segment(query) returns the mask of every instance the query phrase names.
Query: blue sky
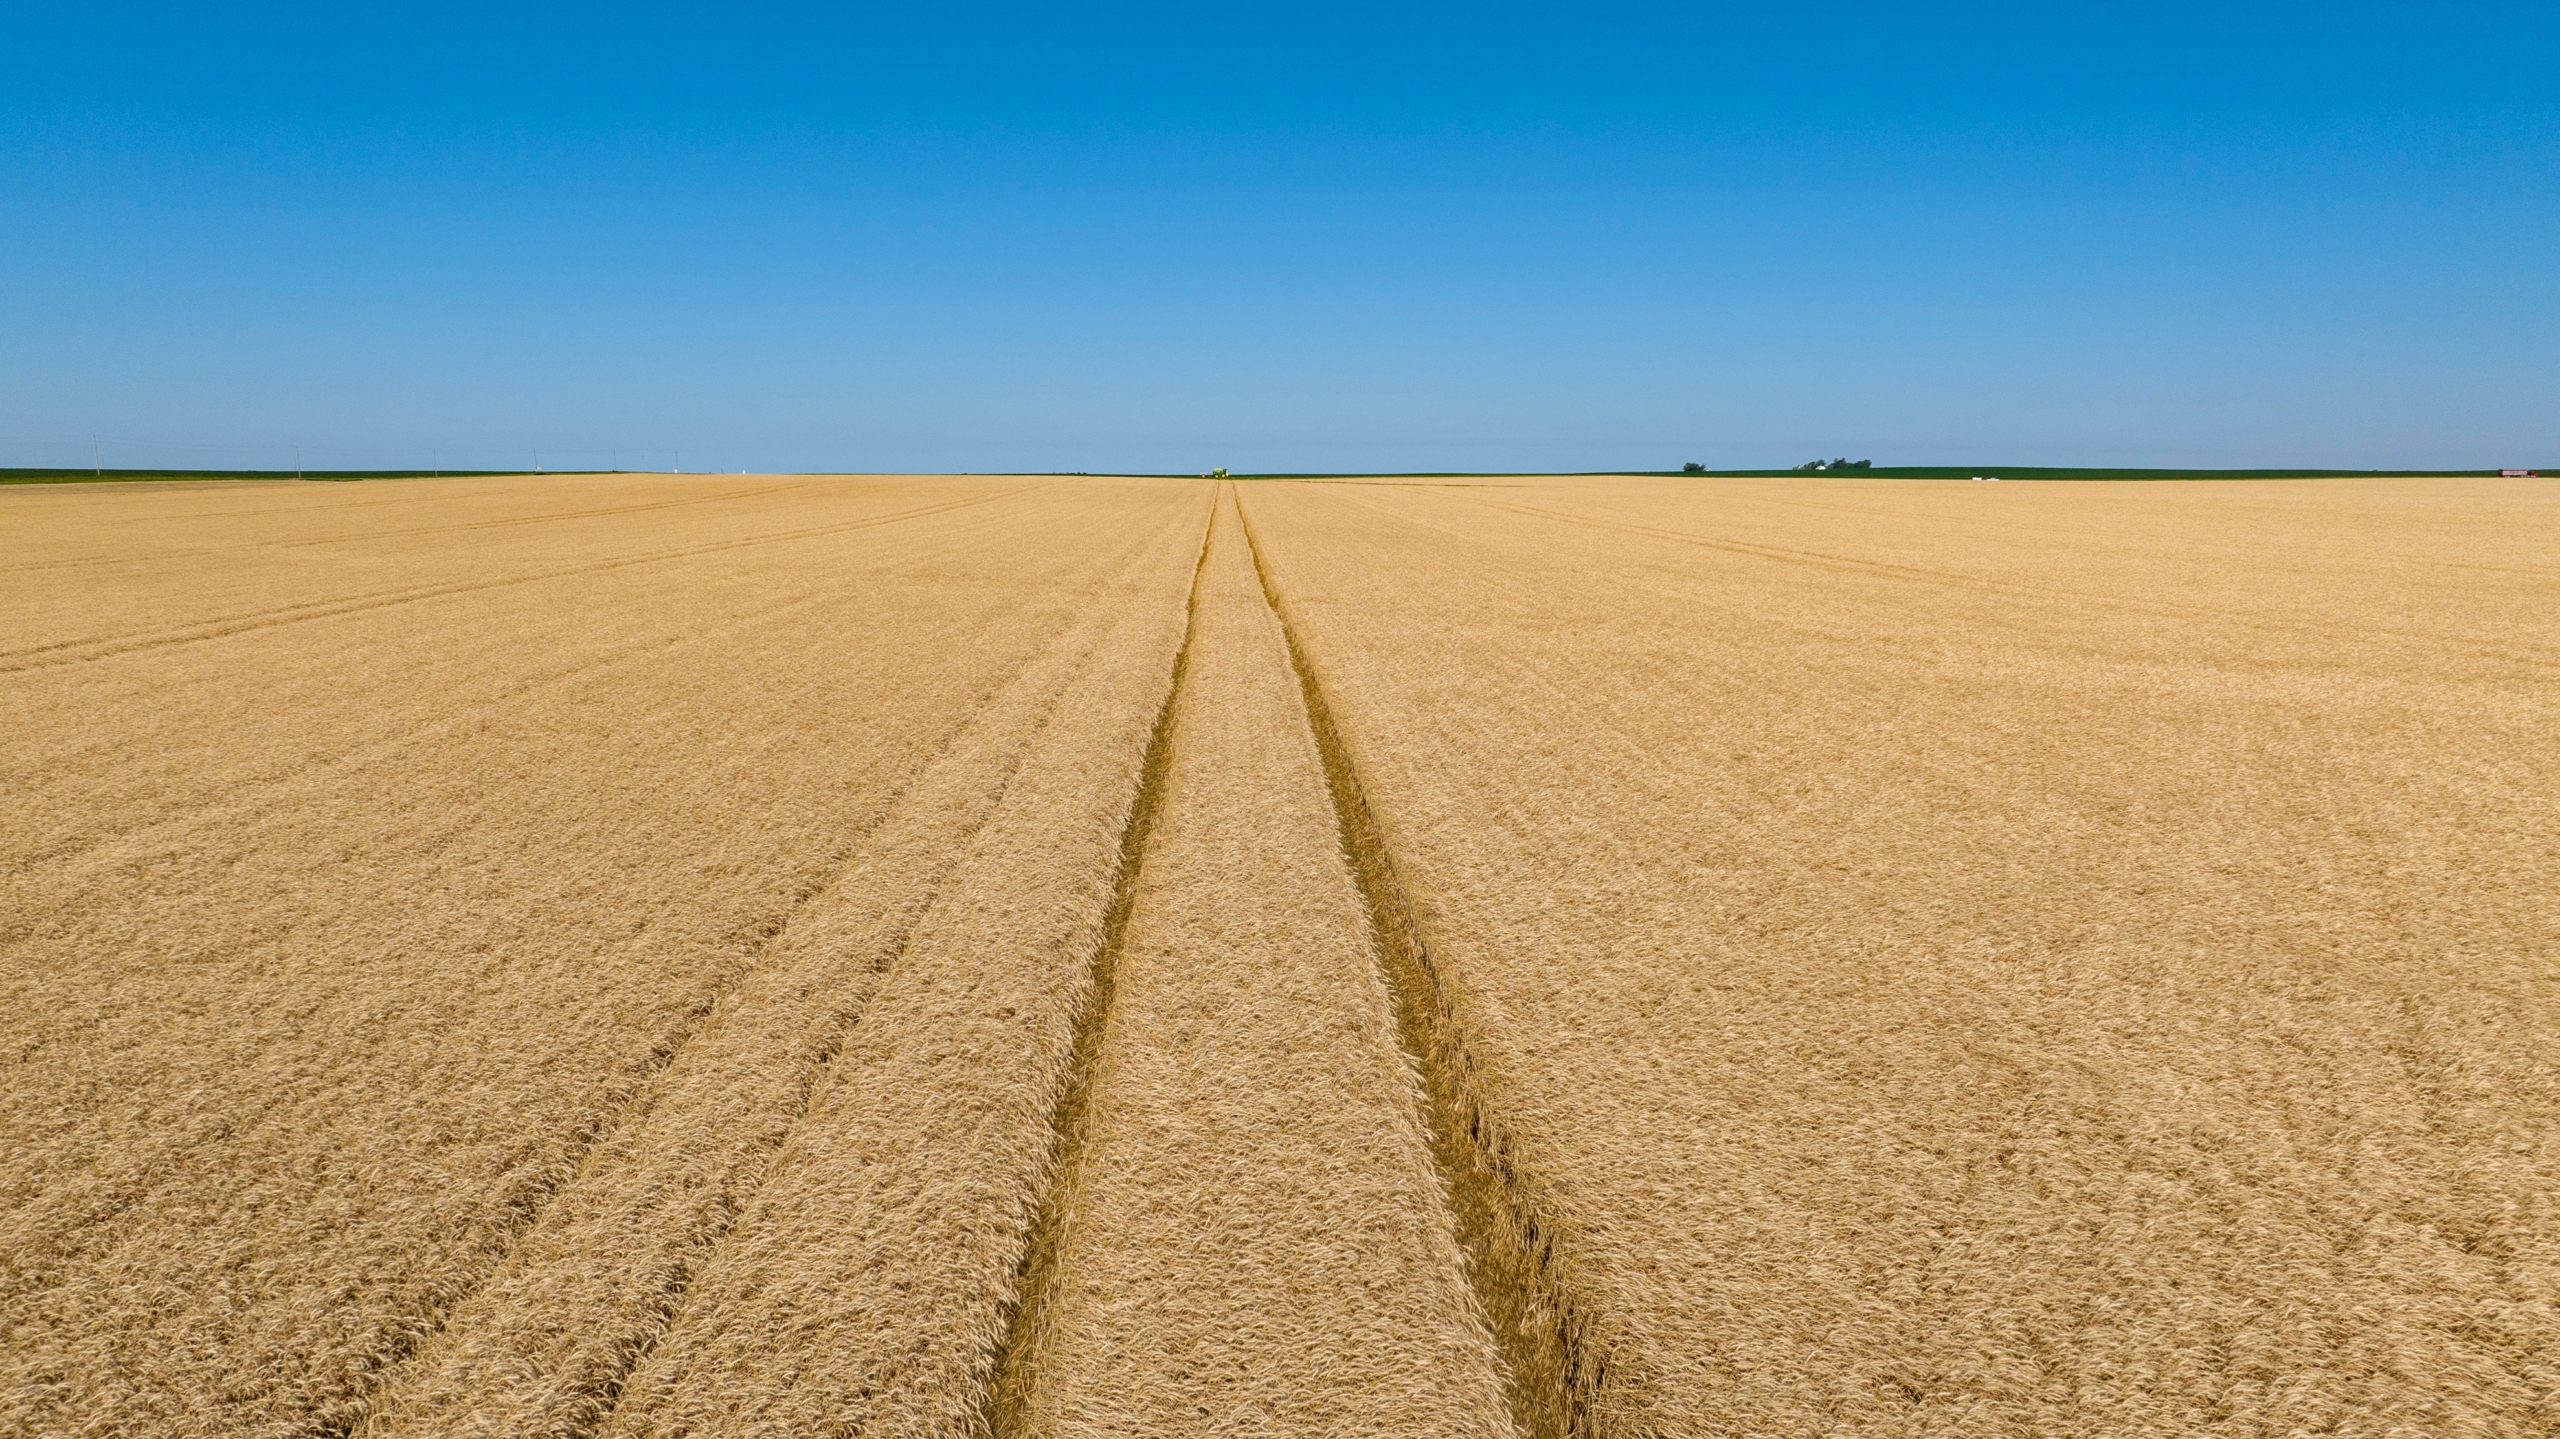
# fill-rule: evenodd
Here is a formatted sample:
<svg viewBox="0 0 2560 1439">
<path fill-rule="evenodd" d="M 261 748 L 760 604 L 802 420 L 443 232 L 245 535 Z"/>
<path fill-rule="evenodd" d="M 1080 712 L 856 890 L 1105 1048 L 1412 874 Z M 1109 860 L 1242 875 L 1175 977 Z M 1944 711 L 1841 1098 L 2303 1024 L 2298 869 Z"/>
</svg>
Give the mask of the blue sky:
<svg viewBox="0 0 2560 1439">
<path fill-rule="evenodd" d="M 2447 466 L 2560 460 L 2560 6 L 1682 7 L 555 8 L 454 6 L 386 20 L 351 10 L 90 5 L 12 14 L 0 100 L 0 464 L 130 465 L 389 467 L 605 467 L 1099 470 L 1732 467 L 1842 454 L 1903 463 Z"/>
</svg>

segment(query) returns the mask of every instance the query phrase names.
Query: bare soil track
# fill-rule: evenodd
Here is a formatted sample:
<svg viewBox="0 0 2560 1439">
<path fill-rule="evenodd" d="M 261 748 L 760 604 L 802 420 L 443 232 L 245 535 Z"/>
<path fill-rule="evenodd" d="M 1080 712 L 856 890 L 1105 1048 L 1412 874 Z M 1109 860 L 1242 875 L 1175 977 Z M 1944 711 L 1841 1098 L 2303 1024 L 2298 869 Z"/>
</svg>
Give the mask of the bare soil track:
<svg viewBox="0 0 2560 1439">
<path fill-rule="evenodd" d="M 1516 478 L 1490 485 L 1073 479 L 575 476 L 0 495 L 0 1432 L 36 1435 L 1030 1435 L 2553 1434 L 2560 1424 L 2560 662 L 2560 501 L 2539 481 L 2365 479 L 2158 486 Z"/>
</svg>

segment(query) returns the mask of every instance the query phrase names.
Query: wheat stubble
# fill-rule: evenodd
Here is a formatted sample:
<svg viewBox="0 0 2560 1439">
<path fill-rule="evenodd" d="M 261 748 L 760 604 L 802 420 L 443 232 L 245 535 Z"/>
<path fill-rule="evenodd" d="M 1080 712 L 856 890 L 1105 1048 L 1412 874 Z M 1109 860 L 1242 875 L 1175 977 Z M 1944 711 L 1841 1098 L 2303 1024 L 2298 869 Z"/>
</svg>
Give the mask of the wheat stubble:
<svg viewBox="0 0 2560 1439">
<path fill-rule="evenodd" d="M 2546 875 L 2555 861 L 2551 570 L 2554 515 L 2542 492 L 2509 483 L 2352 482 L 2168 487 L 1559 481 L 1473 491 L 1274 484 L 1250 493 L 1253 521 L 1480 1058 L 1488 1105 L 1517 1139 L 1610 1368 L 1592 1413 L 1603 1433 L 2547 1433 L 2558 1421 L 2560 982 Z"/>
<path fill-rule="evenodd" d="M 1233 486 L 1241 512 L 1190 480 L 622 476 L 0 497 L 0 1430 L 37 1435 L 1340 1433 L 2062 1435 L 2560 1433 L 2560 942 L 2548 875 L 2560 869 L 2560 520 L 2537 483 L 2362 481 L 2159 486 L 1603 479 Z"/>
<path fill-rule="evenodd" d="M 1198 518 L 1176 489 L 1109 485 L 1025 489 L 1024 482 L 803 482 L 799 505 L 727 515 L 715 504 L 603 521 L 664 527 L 547 538 L 543 526 L 503 526 L 428 537 L 443 553 L 399 562 L 497 580 L 617 552 L 665 558 L 107 656 L 9 676 L 0 695 L 12 715 L 183 771 L 198 715 L 231 720 L 244 751 L 288 755 L 297 743 L 318 753 L 301 766 L 260 760 L 232 783 L 182 786 L 175 817 L 36 860 L 10 886 L 0 1133 L 11 1157 L 0 1201 L 0 1420 L 12 1431 L 289 1433 L 345 1425 L 371 1385 L 480 1287 L 708 1026 L 769 961 L 789 961 L 798 911 L 825 921 L 831 883 L 866 903 L 907 903 L 892 874 L 839 878 L 931 758 L 1059 636 L 1144 611 L 1158 581 L 1177 608 Z M 137 806 L 111 765 L 47 776 L 29 725 L 11 726 L 11 774 L 51 784 L 48 803 L 118 815 Z M 280 492 L 227 491 L 233 503 L 275 504 Z"/>
</svg>

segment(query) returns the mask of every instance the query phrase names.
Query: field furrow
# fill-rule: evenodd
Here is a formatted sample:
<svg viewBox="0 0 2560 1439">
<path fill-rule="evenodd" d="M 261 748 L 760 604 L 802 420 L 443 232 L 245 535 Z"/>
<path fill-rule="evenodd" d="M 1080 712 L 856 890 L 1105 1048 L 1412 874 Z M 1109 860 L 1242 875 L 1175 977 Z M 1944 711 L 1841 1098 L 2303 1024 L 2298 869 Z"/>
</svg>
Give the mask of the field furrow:
<svg viewBox="0 0 2560 1439">
<path fill-rule="evenodd" d="M 930 906 L 830 1064 L 825 1083 L 718 1250 L 696 1276 L 668 1330 L 627 1381 L 605 1433 L 652 1436 L 732 1428 L 966 1435 L 977 1421 L 1015 1299 L 1032 1220 L 1056 1144 L 1051 1124 L 1069 1077 L 1077 1030 L 1093 1006 L 1095 970 L 1151 754 L 1189 625 L 1184 603 L 1139 603 L 1133 662 L 1091 672 L 1074 687 Z M 1199 554 L 1206 507 L 1193 508 L 1186 562 Z"/>
<path fill-rule="evenodd" d="M 704 1260 L 737 1220 L 872 995 L 975 833 L 1003 798 L 1031 747 L 1080 676 L 1147 663 L 1157 629 L 1114 607 L 1097 607 L 1077 621 L 917 778 L 888 820 L 871 833 L 829 891 L 799 913 L 766 960 L 730 995 L 516 1249 L 499 1275 L 460 1307 L 371 1408 L 364 1434 L 588 1434 L 612 1408 L 631 1367 L 655 1345 Z"/>
</svg>

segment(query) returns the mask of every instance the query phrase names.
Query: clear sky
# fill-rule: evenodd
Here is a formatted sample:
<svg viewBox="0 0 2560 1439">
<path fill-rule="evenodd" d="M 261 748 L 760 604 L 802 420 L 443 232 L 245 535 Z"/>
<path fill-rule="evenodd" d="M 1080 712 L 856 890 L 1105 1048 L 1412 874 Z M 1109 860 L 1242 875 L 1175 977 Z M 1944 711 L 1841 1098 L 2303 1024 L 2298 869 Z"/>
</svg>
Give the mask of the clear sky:
<svg viewBox="0 0 2560 1439">
<path fill-rule="evenodd" d="M 530 466 L 800 469 L 1508 469 L 1759 465 L 1841 454 L 1898 463 L 2430 466 L 2560 461 L 2560 5 L 2525 5 L 1108 7 L 403 7 L 18 6 L 0 47 L 0 465 L 118 464 L 279 467 Z"/>
</svg>

